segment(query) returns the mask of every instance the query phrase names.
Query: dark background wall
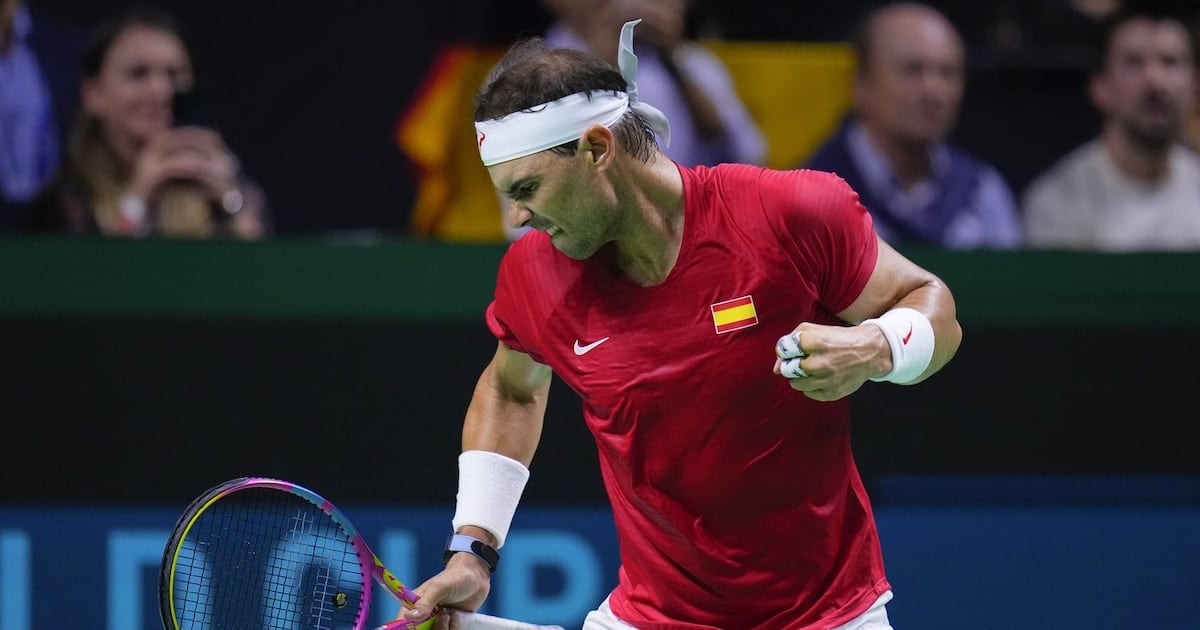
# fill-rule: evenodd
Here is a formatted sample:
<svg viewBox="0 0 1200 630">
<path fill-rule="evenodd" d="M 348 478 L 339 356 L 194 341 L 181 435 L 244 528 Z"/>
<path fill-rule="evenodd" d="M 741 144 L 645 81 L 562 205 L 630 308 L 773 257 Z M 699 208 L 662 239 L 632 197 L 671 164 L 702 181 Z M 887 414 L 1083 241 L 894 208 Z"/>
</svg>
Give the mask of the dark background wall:
<svg viewBox="0 0 1200 630">
<path fill-rule="evenodd" d="M 426 72 L 441 47 L 456 42 L 502 44 L 519 35 L 541 32 L 548 20 L 537 0 L 444 0 L 437 2 L 370 1 L 339 3 L 274 0 L 234 1 L 162 0 L 156 4 L 177 14 L 189 37 L 201 85 L 210 96 L 212 113 L 250 173 L 265 185 L 282 235 L 365 230 L 395 234 L 405 231 L 415 189 L 413 169 L 393 143 L 393 127 L 419 89 Z M 963 32 L 970 49 L 969 89 L 957 137 L 966 147 L 995 162 L 1018 190 L 1055 156 L 1092 134 L 1096 119 L 1082 92 L 1082 67 L 1078 58 L 1079 20 L 1065 9 L 1066 0 L 1039 2 L 1031 0 L 944 0 L 932 3 L 946 11 Z M 834 41 L 843 39 L 853 20 L 872 3 L 864 1 L 829 3 L 699 0 L 719 35 L 730 40 L 779 41 Z M 84 28 L 135 3 L 127 1 L 29 0 L 30 4 L 52 16 Z"/>
<path fill-rule="evenodd" d="M 37 320 L 2 318 L 5 358 L 0 367 L 6 422 L 0 503 L 80 502 L 177 503 L 226 478 L 258 473 L 306 482 L 344 500 L 441 504 L 454 497 L 462 416 L 479 372 L 494 348 L 494 340 L 477 324 L 165 320 L 72 318 Z M 869 485 L 892 475 L 1133 475 L 1200 475 L 1193 439 L 1195 415 L 1183 402 L 1196 373 L 1180 347 L 1200 348 L 1196 331 L 1170 333 L 1108 326 L 1085 329 L 970 328 L 962 352 L 949 369 L 921 387 L 906 388 L 869 383 L 853 398 L 856 459 Z M 583 425 L 577 396 L 556 380 L 543 438 L 525 500 L 532 504 L 590 504 L 603 502 L 594 446 Z M 1139 368 L 1125 370 L 1099 350 L 1115 339 L 1137 350 Z"/>
<path fill-rule="evenodd" d="M 169 314 L 112 313 L 77 296 L 81 308 L 3 312 L 1 378 L 7 434 L 4 479 L 36 479 L 34 486 L 6 485 L 3 500 L 177 500 L 214 480 L 263 466 L 282 476 L 320 475 L 333 493 L 350 498 L 374 496 L 356 480 L 374 464 L 355 458 L 360 452 L 429 479 L 415 498 L 443 501 L 452 492 L 453 460 L 440 455 L 429 461 L 411 452 L 453 453 L 465 400 L 493 344 L 474 311 L 464 319 L 367 317 L 303 303 L 281 318 L 279 309 L 229 316 L 218 306 L 192 304 Z M 215 117 L 251 173 L 267 187 L 282 236 L 363 230 L 402 235 L 414 193 L 413 173 L 393 142 L 393 126 L 417 91 L 440 47 L 455 42 L 501 43 L 546 26 L 538 0 L 316 3 L 282 0 L 161 1 L 183 21 Z M 865 475 L 901 473 L 1200 473 L 1184 445 L 1187 412 L 1180 396 L 1193 372 L 1178 347 L 1196 347 L 1194 327 L 1144 328 L 1119 318 L 1079 326 L 1068 306 L 1045 321 L 993 321 L 967 311 L 968 333 L 962 354 L 936 387 L 910 389 L 869 385 L 860 392 L 856 443 Z M 1095 128 L 1095 115 L 1083 97 L 1079 26 L 1064 12 L 1065 1 L 937 2 L 962 29 L 970 49 L 969 90 L 957 140 L 998 164 L 1017 187 Z M 704 3 L 721 35 L 729 40 L 839 40 L 868 3 L 713 2 Z M 592 445 L 580 425 L 574 395 L 559 385 L 553 398 L 547 445 L 537 465 L 565 474 L 538 475 L 529 492 L 535 499 L 592 501 L 600 495 Z M 317 247 L 281 259 L 351 286 L 384 265 L 394 273 L 421 276 L 433 268 L 472 264 L 453 254 L 345 269 L 342 250 Z M 178 288 L 174 277 L 123 280 L 119 275 L 140 265 L 178 265 L 173 257 L 134 258 L 110 268 L 85 256 L 73 264 L 116 274 L 113 286 L 77 283 L 64 289 L 108 300 L 103 291 L 149 299 Z M 28 0 L 46 14 L 84 27 L 135 3 Z M 68 266 L 45 272 L 52 259 L 16 256 L 10 279 L 37 283 L 80 272 Z M 281 253 L 270 249 L 260 258 L 226 260 L 213 277 L 234 287 L 245 274 L 234 266 L 271 264 Z M 1005 266 L 974 262 L 954 285 L 961 290 L 989 291 L 989 270 Z M 364 304 L 393 300 L 412 280 L 401 277 L 369 285 L 380 293 L 352 296 Z M 1132 370 L 1103 349 L 1115 339 L 1146 353 Z M 1070 281 L 1009 295 L 1017 306 L 1072 287 Z M 73 482 L 73 474 L 100 471 L 88 489 Z M 475 298 L 485 304 L 490 276 L 485 267 Z M 186 436 L 213 451 L 176 445 Z M 1018 271 L 1036 276 L 1048 270 L 1036 264 Z M 1105 289 L 1114 303 L 1127 298 L 1119 289 Z M 953 275 L 954 258 L 934 271 Z M 314 280 L 310 274 L 293 292 L 304 293 Z M 1176 309 L 1169 299 L 1146 308 Z M 77 250 L 62 249 L 70 266 Z"/>
<path fill-rule="evenodd" d="M 0 505 L 51 502 L 180 503 L 222 479 L 254 474 L 291 478 L 346 500 L 441 504 L 454 495 L 462 417 L 478 374 L 496 348 L 481 319 L 504 248 L 400 241 L 369 244 L 307 240 L 242 243 L 0 238 Z M 1200 348 L 1200 284 L 1179 280 L 1200 277 L 1200 255 L 1122 255 L 1017 252 L 971 253 L 914 250 L 905 252 L 954 287 L 965 336 L 951 367 L 915 388 L 868 382 L 854 397 L 854 449 L 868 484 L 895 476 L 1200 476 L 1194 443 L 1195 348 Z M 557 381 L 526 501 L 535 505 L 602 502 L 594 445 L 583 425 L 577 397 Z"/>
</svg>

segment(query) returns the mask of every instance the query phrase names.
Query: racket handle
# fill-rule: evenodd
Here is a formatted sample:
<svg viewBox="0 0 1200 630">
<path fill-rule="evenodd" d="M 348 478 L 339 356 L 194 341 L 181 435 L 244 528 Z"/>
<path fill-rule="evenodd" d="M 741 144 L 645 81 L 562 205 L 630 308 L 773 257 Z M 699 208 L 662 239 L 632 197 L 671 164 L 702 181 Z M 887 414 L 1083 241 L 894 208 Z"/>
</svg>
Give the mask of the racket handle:
<svg viewBox="0 0 1200 630">
<path fill-rule="evenodd" d="M 496 617 L 484 614 L 461 611 L 455 611 L 454 614 L 457 620 L 457 625 L 460 630 L 564 630 L 561 626 L 553 625 L 536 625 L 504 618 Z"/>
<path fill-rule="evenodd" d="M 488 615 L 463 611 L 454 611 L 457 628 L 461 630 L 564 630 L 561 626 L 553 625 L 536 625 Z M 401 620 L 396 620 L 374 629 L 377 630 L 409 630 L 408 622 Z M 432 626 L 433 617 L 417 626 L 417 630 L 423 630 Z"/>
</svg>

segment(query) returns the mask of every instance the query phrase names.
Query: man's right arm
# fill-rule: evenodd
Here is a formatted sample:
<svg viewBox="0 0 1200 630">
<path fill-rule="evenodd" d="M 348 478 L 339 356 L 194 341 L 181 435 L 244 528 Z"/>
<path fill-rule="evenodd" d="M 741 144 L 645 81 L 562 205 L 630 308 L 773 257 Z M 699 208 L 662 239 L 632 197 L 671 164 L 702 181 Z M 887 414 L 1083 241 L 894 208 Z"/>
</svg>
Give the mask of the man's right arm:
<svg viewBox="0 0 1200 630">
<path fill-rule="evenodd" d="M 509 457 L 529 466 L 539 441 L 546 407 L 552 372 L 549 367 L 537 362 L 528 355 L 499 342 L 495 355 L 477 382 L 465 419 L 462 440 L 463 451 L 476 450 L 492 451 Z"/>
<path fill-rule="evenodd" d="M 466 414 L 462 440 L 463 453 L 483 456 L 496 461 L 501 474 L 506 467 L 529 467 L 540 438 L 552 374 L 550 368 L 499 342 L 496 353 L 478 380 Z M 421 599 L 413 610 L 402 610 L 403 619 L 419 623 L 431 614 L 435 605 L 474 611 L 480 607 L 490 591 L 490 574 L 482 560 L 467 553 L 457 553 L 450 557 L 445 569 L 415 589 Z M 471 489 L 467 476 L 488 475 L 487 471 L 467 471 L 460 456 L 460 484 L 455 532 L 474 537 L 494 547 L 500 547 L 495 530 L 501 527 L 506 530 L 512 515 L 505 509 L 497 518 L 502 524 L 475 522 L 467 514 L 496 512 L 494 498 L 487 489 Z M 511 493 L 513 508 L 524 484 L 520 487 L 503 488 L 495 494 Z M 487 480 L 494 484 L 502 474 Z M 440 619 L 437 628 L 445 627 Z"/>
</svg>

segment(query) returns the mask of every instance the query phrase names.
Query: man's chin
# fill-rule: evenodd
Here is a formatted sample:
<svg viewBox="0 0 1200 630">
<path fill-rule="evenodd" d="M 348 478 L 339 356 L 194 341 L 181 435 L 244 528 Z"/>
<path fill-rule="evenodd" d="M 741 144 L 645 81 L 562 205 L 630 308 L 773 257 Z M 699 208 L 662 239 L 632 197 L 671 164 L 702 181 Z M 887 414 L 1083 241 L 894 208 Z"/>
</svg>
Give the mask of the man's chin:
<svg viewBox="0 0 1200 630">
<path fill-rule="evenodd" d="M 916 150 L 926 150 L 942 141 L 945 135 L 940 126 L 936 128 L 925 128 L 913 130 L 904 140 L 905 144 L 911 149 Z"/>
<path fill-rule="evenodd" d="M 566 238 L 564 234 L 559 233 L 551 237 L 551 245 L 558 251 L 569 258 L 576 260 L 584 260 L 594 255 L 596 250 Z"/>
<path fill-rule="evenodd" d="M 1129 137 L 1136 145 L 1148 150 L 1160 151 L 1169 149 L 1181 135 L 1181 126 L 1171 122 L 1157 121 L 1128 127 Z"/>
<path fill-rule="evenodd" d="M 566 250 L 556 244 L 555 249 L 565 256 L 574 260 L 584 260 L 590 257 L 591 254 L 583 253 L 573 250 Z"/>
</svg>

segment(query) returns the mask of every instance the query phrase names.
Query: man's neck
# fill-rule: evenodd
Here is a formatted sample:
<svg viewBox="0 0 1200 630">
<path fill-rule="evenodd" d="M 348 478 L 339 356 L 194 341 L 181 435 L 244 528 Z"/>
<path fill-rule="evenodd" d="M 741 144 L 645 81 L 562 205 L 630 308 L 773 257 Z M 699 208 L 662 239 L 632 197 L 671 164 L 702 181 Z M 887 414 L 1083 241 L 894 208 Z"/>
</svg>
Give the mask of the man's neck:
<svg viewBox="0 0 1200 630">
<path fill-rule="evenodd" d="M 932 173 L 932 159 L 929 145 L 899 141 L 891 135 L 864 124 L 863 128 L 870 143 L 881 153 L 901 187 L 907 190 L 930 177 Z"/>
<path fill-rule="evenodd" d="M 1173 145 L 1169 144 L 1159 147 L 1134 142 L 1114 124 L 1108 124 L 1102 135 L 1102 141 L 1118 170 L 1130 177 L 1141 181 L 1152 182 L 1158 181 L 1168 174 L 1170 166 L 1170 155 Z"/>
<path fill-rule="evenodd" d="M 661 154 L 644 170 L 638 170 L 642 179 L 620 193 L 621 202 L 634 209 L 625 222 L 625 231 L 615 241 L 616 264 L 629 279 L 642 286 L 654 286 L 664 281 L 676 264 L 682 245 L 684 222 L 684 195 L 681 175 L 673 162 Z"/>
</svg>

